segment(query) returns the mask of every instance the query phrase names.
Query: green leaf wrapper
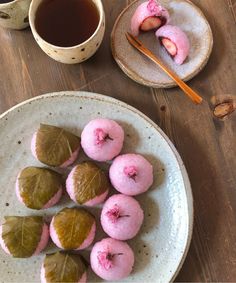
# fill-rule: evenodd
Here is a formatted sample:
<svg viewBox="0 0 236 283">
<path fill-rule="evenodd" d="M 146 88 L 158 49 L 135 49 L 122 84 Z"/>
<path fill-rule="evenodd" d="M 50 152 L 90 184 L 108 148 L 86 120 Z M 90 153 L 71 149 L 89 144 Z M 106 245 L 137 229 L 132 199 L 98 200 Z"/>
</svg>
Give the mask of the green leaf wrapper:
<svg viewBox="0 0 236 283">
<path fill-rule="evenodd" d="M 75 196 L 76 199 L 79 204 L 83 204 L 92 199 L 100 195 L 109 189 L 109 182 L 107 177 L 103 171 L 95 164 L 92 162 L 85 162 L 76 166 L 76 170 L 74 172 L 73 177 L 73 181 Z"/>
<path fill-rule="evenodd" d="M 45 256 L 43 267 L 44 265 L 46 281 L 49 283 L 49 282 L 54 283 L 58 283 L 73 282 L 78 283 L 84 273 L 85 271 L 86 273 L 86 268 L 80 256 L 75 254 L 71 254 L 60 252 L 59 252 Z"/>
<path fill-rule="evenodd" d="M 23 169 L 20 174 L 18 178 L 19 190 L 21 196 L 26 206 L 32 209 L 42 209 L 47 202 L 55 195 L 62 186 L 62 178 L 60 174 L 56 172 L 49 169 L 44 168 L 32 167 L 28 167 Z"/>
<path fill-rule="evenodd" d="M 63 248 L 68 250 L 73 249 L 77 249 L 84 241 L 88 235 L 91 230 L 92 226 L 95 222 L 94 216 L 84 209 L 80 208 L 64 208 L 58 213 L 54 216 L 53 225 L 56 232 Z"/>
<path fill-rule="evenodd" d="M 38 158 L 41 162 L 54 167 L 62 165 L 66 161 L 71 157 L 72 153 L 80 147 L 80 138 L 69 132 L 61 128 L 55 126 L 40 124 L 40 128 L 37 132 L 36 141 L 36 153 Z"/>
<path fill-rule="evenodd" d="M 26 258 L 32 256 L 36 249 L 40 241 L 42 233 L 44 223 L 42 217 L 36 216 L 23 217 L 17 216 L 9 216 L 5 218 L 5 222 L 2 226 L 2 237 L 6 246 L 9 250 L 12 256 L 18 258 Z"/>
</svg>

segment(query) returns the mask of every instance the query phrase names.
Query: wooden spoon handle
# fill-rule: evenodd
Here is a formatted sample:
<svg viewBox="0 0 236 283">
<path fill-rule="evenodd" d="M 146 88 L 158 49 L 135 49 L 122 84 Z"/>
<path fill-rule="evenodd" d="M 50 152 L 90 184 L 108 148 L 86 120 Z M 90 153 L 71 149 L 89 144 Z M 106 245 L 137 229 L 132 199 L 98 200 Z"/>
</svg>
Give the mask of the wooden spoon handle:
<svg viewBox="0 0 236 283">
<path fill-rule="evenodd" d="M 202 102 L 202 98 L 191 88 L 184 82 L 173 72 L 168 68 L 149 50 L 139 50 L 148 57 L 155 63 L 172 78 L 178 85 L 183 91 L 191 100 L 197 104 L 199 104 Z"/>
</svg>

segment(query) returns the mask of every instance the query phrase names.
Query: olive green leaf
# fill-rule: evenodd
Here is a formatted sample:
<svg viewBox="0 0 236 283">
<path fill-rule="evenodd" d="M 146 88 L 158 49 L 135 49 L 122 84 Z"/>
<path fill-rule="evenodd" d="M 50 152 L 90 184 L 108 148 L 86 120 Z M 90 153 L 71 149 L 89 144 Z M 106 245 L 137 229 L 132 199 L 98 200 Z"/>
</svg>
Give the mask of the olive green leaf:
<svg viewBox="0 0 236 283">
<path fill-rule="evenodd" d="M 36 249 L 40 241 L 42 233 L 43 225 L 44 225 L 43 218 L 38 216 L 30 216 L 26 217 L 14 216 L 5 217 L 5 222 L 2 226 L 2 237 L 6 246 L 9 250 L 12 256 L 18 258 L 26 258 L 32 256 Z"/>
<path fill-rule="evenodd" d="M 42 209 L 47 202 L 58 192 L 62 185 L 62 178 L 60 174 L 50 169 L 44 168 L 32 167 L 28 167 L 23 169 L 20 174 L 18 178 L 19 190 L 21 196 L 26 206 L 33 209 Z"/>
<path fill-rule="evenodd" d="M 77 249 L 84 241 L 87 237 L 90 231 L 92 226 L 95 222 L 94 216 L 84 209 L 80 208 L 64 208 L 58 213 L 54 216 L 53 224 L 59 239 L 64 249 Z"/>
<path fill-rule="evenodd" d="M 59 166 L 69 159 L 74 151 L 80 146 L 80 138 L 69 132 L 61 128 L 54 126 L 42 124 L 41 123 L 40 128 L 37 132 L 36 145 L 36 151 L 38 159 L 42 162 L 50 166 Z"/>
<path fill-rule="evenodd" d="M 43 267 L 44 265 L 46 281 L 49 283 L 54 283 L 75 282 L 79 282 L 82 276 L 86 270 L 86 268 L 81 257 L 79 255 L 75 254 L 71 254 L 60 252 L 59 252 L 45 256 Z"/>
<path fill-rule="evenodd" d="M 73 176 L 73 182 L 75 189 L 75 195 L 76 199 L 79 204 L 83 204 L 92 199 L 100 195 L 109 189 L 109 182 L 107 177 L 103 171 L 95 164 L 92 162 L 85 162 L 76 166 L 76 169 Z"/>
</svg>

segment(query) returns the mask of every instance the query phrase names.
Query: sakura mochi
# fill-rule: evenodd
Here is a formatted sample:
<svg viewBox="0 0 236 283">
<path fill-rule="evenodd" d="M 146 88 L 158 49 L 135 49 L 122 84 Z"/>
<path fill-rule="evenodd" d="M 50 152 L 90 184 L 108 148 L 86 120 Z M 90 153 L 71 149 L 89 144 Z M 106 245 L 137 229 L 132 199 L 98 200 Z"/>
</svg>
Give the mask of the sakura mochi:
<svg viewBox="0 0 236 283">
<path fill-rule="evenodd" d="M 38 255 L 47 245 L 49 238 L 49 233 L 48 226 L 44 222 L 42 217 L 36 216 L 29 216 L 25 217 L 15 216 L 4 217 L 5 221 L 0 227 L 0 244 L 2 248 L 5 252 L 13 257 L 18 258 L 26 258 L 30 257 L 34 255 Z"/>
<path fill-rule="evenodd" d="M 76 254 L 71 254 L 63 252 L 58 252 L 53 254 L 47 254 L 44 259 L 41 269 L 41 283 L 62 282 L 70 282 L 87 283 L 87 276 L 86 267 L 80 255 Z"/>
<path fill-rule="evenodd" d="M 60 199 L 62 195 L 62 178 L 60 174 L 50 169 L 45 168 L 33 167 L 27 167 L 22 170 L 19 174 L 16 181 L 16 194 L 19 201 L 29 208 L 38 210 L 42 209 L 46 209 L 56 204 Z"/>
<path fill-rule="evenodd" d="M 31 143 L 31 149 L 32 153 L 36 159 L 45 164 L 54 167 L 60 167 L 65 168 L 72 164 L 76 159 L 78 155 L 80 147 L 80 138 L 73 134 L 61 128 L 54 126 L 50 125 L 40 124 L 40 128 L 37 131 L 33 136 Z"/>
<path fill-rule="evenodd" d="M 143 211 L 138 202 L 132 197 L 120 194 L 118 194 L 110 197 L 105 203 L 102 210 L 101 217 L 101 224 L 105 232 L 111 237 L 118 240 L 126 240 L 131 239 L 137 235 L 143 222 L 144 216 Z"/>
<path fill-rule="evenodd" d="M 170 25 L 165 25 L 156 31 L 156 36 L 160 41 L 161 43 L 165 48 L 168 53 L 173 59 L 175 63 L 179 65 L 183 64 L 183 63 L 189 54 L 190 48 L 190 44 L 189 40 L 187 36 L 179 27 Z"/>
<path fill-rule="evenodd" d="M 126 278 L 131 272 L 133 268 L 134 262 L 134 253 L 130 247 L 127 243 L 110 238 L 106 238 L 101 241 L 96 243 L 93 248 L 90 255 L 90 262 L 92 270 L 101 278 L 108 281 L 119 280 Z"/>
<path fill-rule="evenodd" d="M 140 194 L 145 192 L 149 189 L 153 182 L 153 168 L 151 164 L 141 155 L 137 154 L 124 154 L 116 157 L 111 166 L 109 172 L 110 179 L 112 184 L 116 190 L 123 194 L 132 196 Z"/>
<path fill-rule="evenodd" d="M 87 248 L 93 241 L 95 236 L 96 227 L 95 220 L 94 216 L 84 209 L 75 207 L 73 208 L 64 208 L 54 216 L 50 224 L 50 235 L 52 240 L 59 248 L 67 250 L 79 250 Z"/>
<path fill-rule="evenodd" d="M 85 153 L 92 159 L 98 161 L 106 161 L 111 160 L 120 153 L 123 146 L 124 136 L 124 132 L 121 126 L 116 122 L 112 120 L 106 119 L 96 119 L 91 121 L 87 124 L 82 132 L 81 137 L 81 145 Z"/>
<path fill-rule="evenodd" d="M 155 0 L 150 0 L 145 2 L 144 2 L 138 6 L 131 19 L 131 32 L 134 36 L 138 36 L 140 31 L 140 30 L 145 32 L 151 30 L 156 30 L 169 22 L 170 18 L 168 11 L 163 7 Z"/>
<path fill-rule="evenodd" d="M 76 203 L 85 205 L 90 206 L 96 205 L 104 201 L 108 193 L 110 185 L 108 178 L 103 171 L 103 170 L 98 167 L 95 163 L 91 162 L 84 162 L 79 164 L 73 168 L 67 179 L 66 184 L 67 191 L 71 199 Z"/>
</svg>

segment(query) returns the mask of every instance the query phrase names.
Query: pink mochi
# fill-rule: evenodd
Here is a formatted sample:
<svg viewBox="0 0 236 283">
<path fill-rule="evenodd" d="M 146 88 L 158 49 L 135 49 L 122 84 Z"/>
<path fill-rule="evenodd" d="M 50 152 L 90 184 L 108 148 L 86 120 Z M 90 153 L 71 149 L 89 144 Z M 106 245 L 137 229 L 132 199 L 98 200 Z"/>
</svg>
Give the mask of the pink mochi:
<svg viewBox="0 0 236 283">
<path fill-rule="evenodd" d="M 35 251 L 32 256 L 38 255 L 41 251 L 45 249 L 48 243 L 49 239 L 49 230 L 47 225 L 45 223 L 43 226 L 41 238 Z M 2 224 L 0 227 L 0 244 L 2 248 L 7 254 L 11 255 L 11 254 L 2 237 Z"/>
<path fill-rule="evenodd" d="M 67 192 L 72 200 L 76 203 L 77 203 L 76 197 L 75 194 L 75 188 L 73 182 L 73 176 L 76 169 L 76 167 L 74 167 L 68 176 L 67 180 L 66 181 L 66 188 Z M 94 206 L 103 202 L 106 198 L 108 194 L 109 190 L 109 187 L 106 191 L 100 195 L 95 197 L 84 203 L 83 204 L 83 205 L 88 206 Z"/>
<path fill-rule="evenodd" d="M 158 17 L 160 20 L 160 25 L 163 25 L 169 22 L 170 18 L 168 11 L 163 7 L 155 0 L 151 0 L 144 2 L 138 6 L 131 19 L 131 32 L 134 36 L 138 36 L 139 34 L 140 28 L 144 21 L 153 17 Z"/>
<path fill-rule="evenodd" d="M 134 253 L 130 247 L 127 243 L 110 238 L 106 238 L 101 241 L 96 243 L 93 248 L 90 255 L 90 262 L 92 270 L 100 277 L 105 280 L 109 281 L 116 280 L 120 280 L 126 278 L 131 272 L 133 268 L 134 262 Z"/>
<path fill-rule="evenodd" d="M 41 282 L 42 283 L 50 283 L 46 280 L 45 273 L 45 269 L 43 265 L 42 265 L 40 274 Z M 87 281 L 87 272 L 84 272 L 81 278 L 78 282 L 79 283 L 86 283 Z"/>
<path fill-rule="evenodd" d="M 170 25 L 165 25 L 156 31 L 155 35 L 158 38 L 163 42 L 163 39 L 167 39 L 173 44 L 176 49 L 176 54 L 171 54 L 173 55 L 172 57 L 175 63 L 179 65 L 183 64 L 183 63 L 189 54 L 190 48 L 190 44 L 189 40 L 187 36 L 179 27 Z"/>
<path fill-rule="evenodd" d="M 111 160 L 120 153 L 123 146 L 124 136 L 124 132 L 121 126 L 116 122 L 112 120 L 106 119 L 96 119 L 91 121 L 87 124 L 82 132 L 81 137 L 81 145 L 85 153 L 92 159 L 98 161 L 106 161 Z"/>
<path fill-rule="evenodd" d="M 102 210 L 101 217 L 101 224 L 105 232 L 111 237 L 118 240 L 126 240 L 131 239 L 137 235 L 143 222 L 144 216 L 143 211 L 138 202 L 132 197 L 120 194 L 118 194 L 110 197 L 105 203 Z"/>
<path fill-rule="evenodd" d="M 63 191 L 61 187 L 52 198 L 44 205 L 42 209 L 47 209 L 53 206 L 57 203 L 58 203 L 61 198 Z M 17 197 L 20 202 L 25 205 L 25 204 L 20 194 L 19 186 L 19 182 L 18 179 L 20 175 L 20 173 L 17 177 L 15 188 L 16 194 Z"/>
<path fill-rule="evenodd" d="M 58 167 L 65 168 L 69 166 L 74 163 L 78 156 L 79 152 L 80 146 L 73 152 L 72 151 L 71 157 Z M 31 144 L 31 151 L 33 155 L 36 159 L 38 159 L 36 151 L 36 146 L 37 132 L 35 132 L 32 139 Z"/>
<path fill-rule="evenodd" d="M 95 237 L 96 228 L 96 224 L 94 223 L 92 226 L 90 231 L 87 237 L 84 241 L 80 246 L 75 249 L 77 250 L 81 250 L 86 248 L 91 245 Z M 52 240 L 55 244 L 58 247 L 62 249 L 64 249 L 64 248 L 61 243 L 59 239 L 56 231 L 53 225 L 54 218 L 53 218 L 50 224 L 50 236 Z"/>
<path fill-rule="evenodd" d="M 125 154 L 117 157 L 113 162 L 110 168 L 109 172 L 109 176 L 112 184 L 116 190 L 126 195 L 134 196 L 145 192 L 149 189 L 153 182 L 153 168 L 151 164 L 142 156 L 138 154 Z"/>
</svg>

